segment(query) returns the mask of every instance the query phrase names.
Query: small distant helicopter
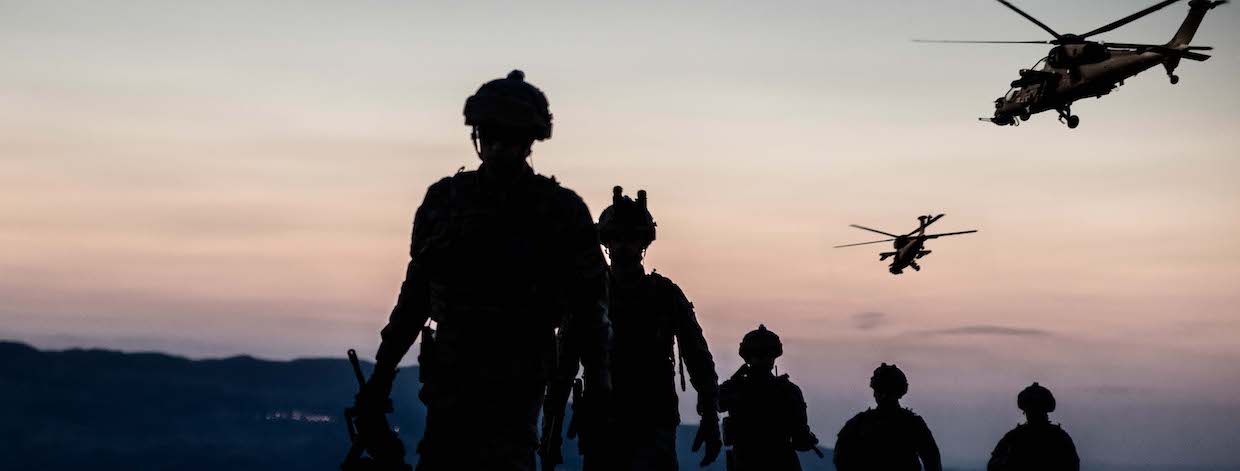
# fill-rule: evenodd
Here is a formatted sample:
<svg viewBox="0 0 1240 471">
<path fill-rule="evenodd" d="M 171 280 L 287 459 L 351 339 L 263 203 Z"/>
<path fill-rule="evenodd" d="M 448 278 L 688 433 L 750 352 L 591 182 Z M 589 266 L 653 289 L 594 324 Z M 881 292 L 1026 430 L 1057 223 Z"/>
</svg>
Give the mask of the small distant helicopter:
<svg viewBox="0 0 1240 471">
<path fill-rule="evenodd" d="M 929 250 L 924 250 L 924 245 L 926 240 L 947 236 L 958 235 L 979 232 L 974 230 L 928 235 L 924 234 L 927 227 L 942 218 L 944 214 L 933 215 L 918 216 L 919 227 L 905 235 L 898 235 L 858 225 L 849 225 L 852 227 L 884 235 L 892 238 L 883 240 L 837 246 L 834 248 L 841 248 L 887 242 L 894 242 L 895 251 L 880 253 L 880 261 L 884 261 L 890 257 L 894 257 L 890 265 L 889 271 L 894 275 L 902 274 L 904 268 L 910 267 L 916 271 L 920 271 L 920 267 L 915 261 L 931 253 Z"/>
<path fill-rule="evenodd" d="M 1206 13 L 1228 0 L 1191 0 L 1187 17 L 1171 40 L 1162 45 L 1090 41 L 1086 38 L 1113 30 L 1168 6 L 1181 0 L 1164 0 L 1150 7 L 1084 34 L 1061 34 L 1005 0 L 996 0 L 1052 35 L 1056 39 L 1043 41 L 914 40 L 918 42 L 1009 44 L 1055 44 L 1047 56 L 1031 67 L 1020 71 L 1020 78 L 1012 82 L 1010 91 L 994 101 L 995 111 L 991 118 L 978 118 L 1001 126 L 1016 125 L 1043 111 L 1057 110 L 1060 121 L 1073 129 L 1079 125 L 1079 117 L 1071 113 L 1071 105 L 1078 100 L 1090 97 L 1100 98 L 1112 92 L 1127 79 L 1160 64 L 1165 68 L 1171 84 L 1177 84 L 1180 78 L 1173 73 L 1182 59 L 1204 61 L 1211 57 L 1195 51 L 1209 51 L 1211 47 L 1189 45 Z"/>
</svg>

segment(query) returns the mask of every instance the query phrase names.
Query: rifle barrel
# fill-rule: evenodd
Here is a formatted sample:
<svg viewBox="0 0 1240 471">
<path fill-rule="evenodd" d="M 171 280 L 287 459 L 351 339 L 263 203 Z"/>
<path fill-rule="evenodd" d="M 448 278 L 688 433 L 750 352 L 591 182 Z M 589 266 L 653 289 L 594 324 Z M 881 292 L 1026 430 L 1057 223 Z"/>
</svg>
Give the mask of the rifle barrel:
<svg viewBox="0 0 1240 471">
<path fill-rule="evenodd" d="M 363 373 L 360 364 L 356 351 L 353 349 L 349 349 L 347 353 L 355 376 L 358 382 L 359 386 L 364 386 L 366 381 Z"/>
</svg>

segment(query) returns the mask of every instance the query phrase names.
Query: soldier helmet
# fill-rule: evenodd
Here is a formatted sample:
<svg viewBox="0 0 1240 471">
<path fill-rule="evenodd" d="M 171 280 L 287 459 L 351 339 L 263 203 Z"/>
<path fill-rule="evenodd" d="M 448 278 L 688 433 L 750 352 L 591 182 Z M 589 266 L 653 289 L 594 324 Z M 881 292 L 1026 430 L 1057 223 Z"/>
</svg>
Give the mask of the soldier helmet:
<svg viewBox="0 0 1240 471">
<path fill-rule="evenodd" d="M 636 201 L 622 194 L 623 188 L 616 185 L 613 189 L 613 204 L 605 209 L 600 216 L 598 226 L 600 241 L 604 244 L 620 241 L 629 241 L 638 242 L 644 245 L 648 245 L 655 240 L 656 230 L 656 225 L 647 207 L 646 191 L 638 190 Z"/>
<path fill-rule="evenodd" d="M 464 109 L 465 124 L 474 127 L 498 127 L 507 129 L 534 140 L 544 140 L 550 138 L 552 129 L 552 118 L 546 96 L 539 89 L 524 81 L 524 72 L 514 69 L 507 77 L 490 81 L 480 87 L 476 93 L 467 99 Z"/>
<path fill-rule="evenodd" d="M 764 325 L 760 325 L 757 330 L 751 331 L 744 336 L 740 344 L 739 351 L 740 356 L 747 362 L 754 358 L 778 358 L 783 354 L 782 344 L 778 335 L 766 329 Z"/>
<path fill-rule="evenodd" d="M 883 362 L 879 367 L 875 369 L 870 381 L 870 387 L 877 392 L 881 392 L 894 395 L 898 397 L 904 396 L 908 390 L 908 383 L 907 378 L 903 372 L 894 364 L 889 365 Z"/>
<path fill-rule="evenodd" d="M 1054 411 L 1056 407 L 1056 401 L 1052 393 L 1046 388 L 1035 382 L 1023 390 L 1018 394 L 1017 401 L 1018 408 L 1023 411 L 1029 413 L 1049 413 Z"/>
</svg>

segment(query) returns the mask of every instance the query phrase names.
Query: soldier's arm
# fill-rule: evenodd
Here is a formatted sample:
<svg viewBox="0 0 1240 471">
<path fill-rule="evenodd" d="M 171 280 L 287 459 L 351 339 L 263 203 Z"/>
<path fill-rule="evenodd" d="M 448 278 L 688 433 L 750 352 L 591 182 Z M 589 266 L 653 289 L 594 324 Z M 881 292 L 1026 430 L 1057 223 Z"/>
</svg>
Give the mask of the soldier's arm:
<svg viewBox="0 0 1240 471">
<path fill-rule="evenodd" d="M 1063 436 L 1065 451 L 1065 467 L 1064 469 L 1072 471 L 1080 471 L 1080 460 L 1077 450 L 1073 441 L 1066 431 L 1061 431 Z"/>
<path fill-rule="evenodd" d="M 848 471 L 854 469 L 850 461 L 852 448 L 853 447 L 852 438 L 855 432 L 855 424 L 856 418 L 854 417 L 845 423 L 837 436 L 837 441 L 833 449 L 833 463 L 838 471 Z"/>
<path fill-rule="evenodd" d="M 789 382 L 789 398 L 788 403 L 790 410 L 791 417 L 789 418 L 790 434 L 794 448 L 800 451 L 807 451 L 813 448 L 819 441 L 809 428 L 807 413 L 807 406 L 800 388 Z"/>
<path fill-rule="evenodd" d="M 1006 469 L 1007 461 L 1010 452 L 1012 436 L 1014 432 L 1007 432 L 996 445 L 987 466 L 987 471 L 1003 471 Z"/>
<path fill-rule="evenodd" d="M 668 280 L 668 291 L 675 306 L 675 332 L 680 354 L 683 358 L 694 388 L 698 394 L 697 412 L 704 417 L 717 417 L 719 395 L 718 378 L 714 361 L 701 327 L 696 318 L 693 305 L 678 286 Z"/>
<path fill-rule="evenodd" d="M 718 409 L 721 412 L 728 412 L 734 407 L 737 400 L 738 392 L 738 388 L 734 380 L 729 379 L 724 381 L 720 386 L 719 390 Z"/>
<path fill-rule="evenodd" d="M 917 417 L 918 424 L 920 428 L 917 447 L 919 456 L 922 462 L 924 471 L 942 471 L 941 457 L 939 449 L 935 440 L 924 419 Z"/>
<path fill-rule="evenodd" d="M 414 216 L 410 254 L 411 258 L 395 305 L 389 317 L 389 322 L 381 331 L 381 342 L 376 355 L 376 365 L 370 381 L 379 387 L 390 390 L 398 364 L 416 340 L 429 315 L 430 304 L 427 281 L 420 260 L 434 226 L 442 216 L 442 212 L 446 210 L 448 180 L 444 179 L 429 188 L 426 196 Z"/>
<path fill-rule="evenodd" d="M 584 369 L 588 389 L 597 388 L 610 389 L 609 361 L 608 356 L 611 340 L 611 328 L 607 313 L 607 271 L 593 219 L 584 201 L 567 190 L 563 190 L 572 196 L 568 215 L 570 219 L 566 243 L 568 279 L 565 288 L 568 316 L 565 327 L 570 331 L 567 347 L 577 354 Z"/>
</svg>

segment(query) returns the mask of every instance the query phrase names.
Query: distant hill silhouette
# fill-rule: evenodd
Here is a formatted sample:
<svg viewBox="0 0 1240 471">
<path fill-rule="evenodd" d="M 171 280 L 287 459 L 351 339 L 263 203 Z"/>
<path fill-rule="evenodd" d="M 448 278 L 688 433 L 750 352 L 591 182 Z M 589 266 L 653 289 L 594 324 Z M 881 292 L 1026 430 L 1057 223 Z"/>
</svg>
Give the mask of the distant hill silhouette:
<svg viewBox="0 0 1240 471">
<path fill-rule="evenodd" d="M 22 344 L 0 341 L 0 456 L 6 457 L 4 469 L 91 470 L 316 470 L 335 469 L 349 446 L 341 416 L 342 409 L 351 402 L 356 387 L 347 359 L 312 359 L 283 362 L 266 361 L 244 356 L 215 360 L 193 360 L 156 353 L 124 353 L 102 350 L 40 351 Z M 396 408 L 393 421 L 411 451 L 424 430 L 424 409 L 417 399 L 417 368 L 405 368 L 398 377 L 394 392 Z M 698 456 L 688 454 L 687 448 L 697 428 L 685 426 L 680 433 L 685 469 L 697 469 Z M 565 444 L 566 469 L 577 469 L 580 464 L 574 441 Z M 824 463 L 807 469 L 832 469 Z M 369 375 L 370 363 L 362 365 Z M 723 469 L 721 464 L 706 469 Z"/>
<path fill-rule="evenodd" d="M 312 359 L 277 362 L 242 356 L 215 360 L 193 360 L 157 353 L 125 353 L 103 350 L 40 351 L 21 343 L 0 342 L 0 469 L 56 471 L 60 470 L 135 471 L 157 470 L 204 471 L 333 470 L 345 454 L 348 444 L 341 412 L 351 402 L 356 386 L 346 359 Z M 417 367 L 403 369 L 393 390 L 396 410 L 391 419 L 411 451 L 423 432 L 425 410 L 417 399 Z M 697 427 L 681 426 L 678 438 L 682 470 L 696 470 L 700 455 L 687 452 Z M 805 471 L 831 470 L 829 449 L 826 461 L 809 454 L 801 454 Z M 565 470 L 580 469 L 575 442 L 565 443 Z M 834 430 L 818 430 L 825 445 L 834 441 Z M 1086 467 L 1091 470 L 1120 471 L 1120 467 Z M 719 462 L 705 469 L 723 471 L 722 455 Z M 372 364 L 362 364 L 368 375 Z M 1161 471 L 1139 466 L 1141 471 Z"/>
</svg>

